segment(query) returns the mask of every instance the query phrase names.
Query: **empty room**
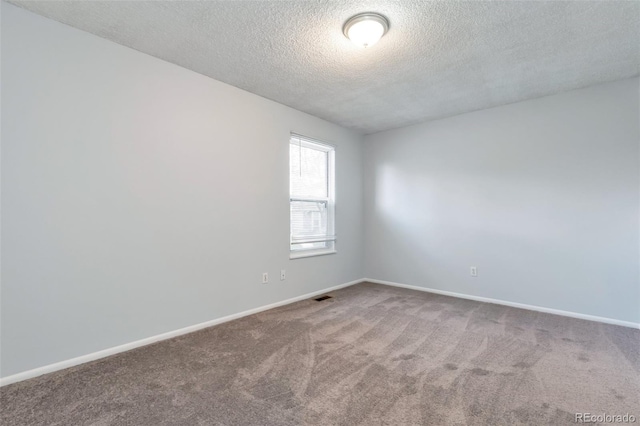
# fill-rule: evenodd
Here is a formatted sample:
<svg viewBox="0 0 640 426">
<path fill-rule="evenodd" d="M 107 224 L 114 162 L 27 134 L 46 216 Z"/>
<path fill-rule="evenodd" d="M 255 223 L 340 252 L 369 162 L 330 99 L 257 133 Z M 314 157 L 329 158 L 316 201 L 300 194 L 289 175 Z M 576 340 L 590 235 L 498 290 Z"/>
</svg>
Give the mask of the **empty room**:
<svg viewBox="0 0 640 426">
<path fill-rule="evenodd" d="M 640 1 L 351 1 L 347 0 L 211 1 L 42 1 L 0 0 L 1 213 L 0 358 L 0 425 L 5 426 L 62 425 L 177 425 L 248 426 L 338 425 L 342 426 L 640 424 Z"/>
</svg>

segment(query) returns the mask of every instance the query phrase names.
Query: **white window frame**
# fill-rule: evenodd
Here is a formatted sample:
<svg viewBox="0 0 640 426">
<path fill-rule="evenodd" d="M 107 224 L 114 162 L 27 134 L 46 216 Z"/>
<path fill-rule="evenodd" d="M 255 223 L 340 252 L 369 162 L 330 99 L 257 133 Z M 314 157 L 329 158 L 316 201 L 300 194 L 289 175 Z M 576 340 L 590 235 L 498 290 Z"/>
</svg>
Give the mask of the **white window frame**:
<svg viewBox="0 0 640 426">
<path fill-rule="evenodd" d="M 291 133 L 289 146 L 294 145 L 322 151 L 327 153 L 327 182 L 328 186 L 327 191 L 328 197 L 292 196 L 290 187 L 289 194 L 290 204 L 295 201 L 327 202 L 327 235 L 308 237 L 294 237 L 291 232 L 291 215 L 290 218 L 290 259 L 294 259 L 325 255 L 337 253 L 336 247 L 335 224 L 335 146 L 306 137 L 295 133 Z M 311 249 L 293 249 L 293 244 L 303 242 L 327 242 L 330 247 Z"/>
</svg>

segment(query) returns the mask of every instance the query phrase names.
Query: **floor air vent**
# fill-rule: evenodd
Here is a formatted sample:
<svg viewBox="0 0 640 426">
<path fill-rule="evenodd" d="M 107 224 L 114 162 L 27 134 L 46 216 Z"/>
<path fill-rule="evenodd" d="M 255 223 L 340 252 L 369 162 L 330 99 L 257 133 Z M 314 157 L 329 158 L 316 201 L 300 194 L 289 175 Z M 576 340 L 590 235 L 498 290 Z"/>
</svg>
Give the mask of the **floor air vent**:
<svg viewBox="0 0 640 426">
<path fill-rule="evenodd" d="M 316 301 L 322 301 L 332 298 L 332 296 L 325 295 L 318 298 L 313 299 Z"/>
</svg>

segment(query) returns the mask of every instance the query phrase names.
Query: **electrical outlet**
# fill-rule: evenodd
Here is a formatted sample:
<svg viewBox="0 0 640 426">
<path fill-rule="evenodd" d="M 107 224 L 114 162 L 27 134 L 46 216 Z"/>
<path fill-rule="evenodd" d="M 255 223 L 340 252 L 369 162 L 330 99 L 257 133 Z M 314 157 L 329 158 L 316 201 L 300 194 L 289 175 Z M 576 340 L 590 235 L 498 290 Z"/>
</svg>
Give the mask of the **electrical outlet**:
<svg viewBox="0 0 640 426">
<path fill-rule="evenodd" d="M 286 270 L 282 269 L 281 268 L 280 275 L 280 280 L 283 281 L 286 279 Z"/>
<path fill-rule="evenodd" d="M 268 273 L 266 272 L 262 274 L 262 283 L 264 284 L 268 283 L 269 279 L 268 277 Z"/>
<path fill-rule="evenodd" d="M 477 277 L 477 267 L 473 266 L 471 266 L 470 269 L 470 275 L 473 277 Z"/>
</svg>

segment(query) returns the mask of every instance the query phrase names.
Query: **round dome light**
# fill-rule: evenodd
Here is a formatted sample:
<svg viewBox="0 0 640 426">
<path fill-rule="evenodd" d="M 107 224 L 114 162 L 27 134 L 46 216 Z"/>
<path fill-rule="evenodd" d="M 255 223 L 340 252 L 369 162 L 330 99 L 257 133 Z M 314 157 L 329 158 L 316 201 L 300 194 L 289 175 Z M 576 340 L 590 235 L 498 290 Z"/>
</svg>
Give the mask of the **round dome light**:
<svg viewBox="0 0 640 426">
<path fill-rule="evenodd" d="M 377 43 L 380 39 L 389 29 L 389 21 L 382 15 L 375 13 L 361 13 L 350 18 L 345 24 L 343 28 L 344 35 L 357 45 L 361 47 L 369 47 Z"/>
</svg>

